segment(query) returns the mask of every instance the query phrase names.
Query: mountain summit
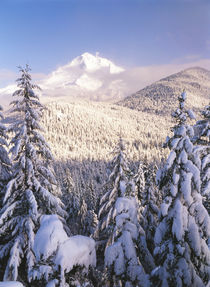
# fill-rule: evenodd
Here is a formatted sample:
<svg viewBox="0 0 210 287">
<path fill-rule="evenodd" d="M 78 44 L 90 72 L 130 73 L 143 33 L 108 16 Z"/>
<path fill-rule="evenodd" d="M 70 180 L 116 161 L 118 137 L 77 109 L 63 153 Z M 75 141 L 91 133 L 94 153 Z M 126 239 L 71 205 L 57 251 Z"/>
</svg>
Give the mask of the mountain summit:
<svg viewBox="0 0 210 287">
<path fill-rule="evenodd" d="M 141 111 L 145 111 L 158 114 L 170 114 L 171 112 L 177 104 L 177 96 L 181 94 L 185 89 L 188 96 L 187 105 L 195 110 L 199 110 L 208 104 L 210 96 L 210 71 L 203 68 L 197 67 L 193 67 L 171 75 L 156 82 L 150 85 L 127 97 L 118 103 L 120 105 Z"/>
<path fill-rule="evenodd" d="M 92 100 L 107 101 L 117 101 L 129 94 L 127 82 L 126 84 L 123 77 L 125 70 L 121 67 L 116 65 L 111 61 L 105 58 L 99 56 L 99 52 L 94 55 L 87 52 L 75 58 L 65 65 L 59 67 L 37 83 L 42 89 L 42 95 L 44 95 L 46 99 L 51 99 L 51 97 L 56 97 L 83 98 Z M 11 95 L 16 89 L 16 85 L 12 84 L 4 88 L 0 89 L 0 96 L 2 100 L 8 100 L 8 95 Z"/>
<path fill-rule="evenodd" d="M 100 57 L 99 54 L 93 55 L 89 53 L 85 53 L 74 59 L 69 63 L 59 68 L 51 73 L 47 78 L 43 80 L 40 84 L 43 90 L 46 95 L 55 96 L 72 96 L 83 97 L 97 100 L 103 100 L 115 98 L 121 99 L 123 95 L 119 94 L 122 89 L 117 88 L 116 80 L 119 86 L 123 84 L 119 76 L 124 70 L 124 69 L 116 65 L 108 59 Z"/>
<path fill-rule="evenodd" d="M 87 52 L 85 53 L 71 61 L 69 65 L 66 66 L 73 67 L 79 67 L 85 71 L 90 72 L 94 72 L 104 68 L 108 68 L 110 74 L 116 74 L 120 73 L 124 71 L 124 69 L 115 65 L 114 63 L 109 60 L 105 58 L 99 57 L 99 55 L 97 52 L 95 56 Z"/>
</svg>

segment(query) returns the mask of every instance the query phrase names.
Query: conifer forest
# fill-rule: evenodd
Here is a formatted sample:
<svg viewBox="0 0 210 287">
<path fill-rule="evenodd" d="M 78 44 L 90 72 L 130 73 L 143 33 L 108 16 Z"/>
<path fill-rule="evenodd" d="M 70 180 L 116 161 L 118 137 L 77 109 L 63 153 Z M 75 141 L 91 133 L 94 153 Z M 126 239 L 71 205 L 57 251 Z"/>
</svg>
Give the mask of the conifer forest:
<svg viewBox="0 0 210 287">
<path fill-rule="evenodd" d="M 17 80 L 17 88 L 7 114 L 1 108 L 0 139 L 0 276 L 1 286 L 50 287 L 166 287 L 199 287 L 210 286 L 210 141 L 210 105 L 204 106 L 200 112 L 201 118 L 196 121 L 193 111 L 186 108 L 187 99 L 187 90 L 177 95 L 175 110 L 171 111 L 170 131 L 165 141 L 160 144 L 155 143 L 155 151 L 152 156 L 152 150 L 145 156 L 145 146 L 136 141 L 132 148 L 125 139 L 127 130 L 121 127 L 112 150 L 106 151 L 109 160 L 98 162 L 92 157 L 80 166 L 74 157 L 69 162 L 63 153 L 62 160 L 56 161 L 47 139 L 53 136 L 69 149 L 71 143 L 64 142 L 68 132 L 66 125 L 77 126 L 77 119 L 69 116 L 65 124 L 61 119 L 59 129 L 63 129 L 63 139 L 56 138 L 56 126 L 50 119 L 51 113 L 49 107 L 42 104 L 39 98 L 40 88 L 33 83 L 30 73 L 30 67 L 19 68 L 20 76 Z M 133 158 L 129 156 L 128 147 L 134 150 Z M 68 141 L 72 139 L 75 134 L 68 134 Z M 113 141 L 111 135 L 104 140 Z M 147 134 L 153 133 L 147 126 Z M 94 155 L 94 149 L 89 145 L 90 150 Z M 103 120 L 99 132 L 103 129 Z M 75 150 L 75 155 L 79 154 L 79 150 Z M 43 125 L 48 127 L 47 133 Z M 56 147 L 59 153 L 59 143 Z M 98 144 L 103 146 L 103 141 Z"/>
</svg>

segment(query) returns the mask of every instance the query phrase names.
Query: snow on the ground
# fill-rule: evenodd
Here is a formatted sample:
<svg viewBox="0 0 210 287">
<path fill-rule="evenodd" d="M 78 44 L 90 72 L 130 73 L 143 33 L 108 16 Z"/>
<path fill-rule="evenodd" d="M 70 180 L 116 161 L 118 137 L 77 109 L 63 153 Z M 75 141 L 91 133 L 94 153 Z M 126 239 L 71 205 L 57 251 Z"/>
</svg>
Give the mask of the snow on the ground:
<svg viewBox="0 0 210 287">
<path fill-rule="evenodd" d="M 14 281 L 6 281 L 8 282 L 4 281 L 6 282 L 0 282 L 0 287 L 24 287 L 20 282 Z"/>
<path fill-rule="evenodd" d="M 50 256 L 57 250 L 58 246 L 58 245 L 62 243 L 68 239 L 68 237 L 64 229 L 63 230 L 63 225 L 61 221 L 59 219 L 57 215 L 43 215 L 41 219 L 41 224 L 39 229 L 36 235 L 35 234 L 34 247 L 34 251 L 37 258 L 39 259 L 41 258 L 46 259 Z"/>
<path fill-rule="evenodd" d="M 59 265 L 63 271 L 64 269 L 67 273 L 68 272 L 72 270 L 74 266 L 78 265 L 83 266 L 88 269 L 89 266 L 96 266 L 96 261 L 95 242 L 93 239 L 85 236 L 80 235 L 76 235 L 71 237 L 66 241 L 60 244 L 55 260 L 55 264 L 56 264 L 58 268 Z"/>
</svg>

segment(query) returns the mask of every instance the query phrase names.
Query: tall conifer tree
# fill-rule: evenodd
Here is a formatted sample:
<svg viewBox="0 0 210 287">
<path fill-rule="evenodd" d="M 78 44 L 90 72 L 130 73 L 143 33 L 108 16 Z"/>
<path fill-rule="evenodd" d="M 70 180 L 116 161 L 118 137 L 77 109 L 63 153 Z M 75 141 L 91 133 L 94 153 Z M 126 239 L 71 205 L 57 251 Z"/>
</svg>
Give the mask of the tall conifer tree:
<svg viewBox="0 0 210 287">
<path fill-rule="evenodd" d="M 18 86 L 18 90 L 13 94 L 17 99 L 12 102 L 13 107 L 12 110 L 13 116 L 17 119 L 10 129 L 12 133 L 13 137 L 11 141 L 12 146 L 10 151 L 12 155 L 13 165 L 12 179 L 8 183 L 3 200 L 3 207 L 0 213 L 0 259 L 1 269 L 4 270 L 3 280 L 22 280 L 30 283 L 32 270 L 36 262 L 33 250 L 34 236 L 39 226 L 40 216 L 44 214 L 57 214 L 64 218 L 65 214 L 62 204 L 57 195 L 58 189 L 53 171 L 50 165 L 52 159 L 52 155 L 49 147 L 41 133 L 43 130 L 40 124 L 40 119 L 44 108 L 40 102 L 38 97 L 33 91 L 39 87 L 31 83 L 30 69 L 27 65 L 26 68 L 20 68 L 21 77 L 17 80 Z"/>
<path fill-rule="evenodd" d="M 120 138 L 119 142 L 114 152 L 115 156 L 113 162 L 113 170 L 110 175 L 109 180 L 108 190 L 102 198 L 99 214 L 100 219 L 99 230 L 101 237 L 106 240 L 105 255 L 105 264 L 108 274 L 108 279 L 107 286 L 124 286 L 128 287 L 137 286 L 149 286 L 148 276 L 145 274 L 144 269 L 139 261 L 138 254 L 138 240 L 141 235 L 145 234 L 138 221 L 138 206 L 134 182 L 131 178 L 131 172 L 128 167 L 122 139 Z"/>
<path fill-rule="evenodd" d="M 129 169 L 125 153 L 124 152 L 125 148 L 121 137 L 118 143 L 113 152 L 114 156 L 112 163 L 113 170 L 109 176 L 108 181 L 106 185 L 107 190 L 100 200 L 100 207 L 98 216 L 99 218 L 99 223 L 98 230 L 100 234 L 100 238 L 106 240 L 106 246 L 110 245 L 113 241 L 113 232 L 115 223 L 113 220 L 115 209 L 115 205 L 117 198 L 125 195 L 126 187 L 128 183 L 131 172 Z"/>
<path fill-rule="evenodd" d="M 8 144 L 7 128 L 6 127 L 3 123 L 2 121 L 4 117 L 2 111 L 3 109 L 0 105 L 0 121 L 1 119 L 0 126 L 0 208 L 2 207 L 2 203 L 1 199 L 3 196 L 5 189 L 5 185 L 7 185 L 11 175 L 11 163 L 8 154 L 7 150 Z"/>
<path fill-rule="evenodd" d="M 186 92 L 183 92 L 179 99 L 179 107 L 172 115 L 175 119 L 177 124 L 173 128 L 174 136 L 167 139 L 167 144 L 171 151 L 164 168 L 157 174 L 157 180 L 159 187 L 163 192 L 163 202 L 161 206 L 160 222 L 156 230 L 155 237 L 155 241 L 156 247 L 154 251 L 158 264 L 162 267 L 155 271 L 159 271 L 161 286 L 173 286 L 202 287 L 207 283 L 210 277 L 210 252 L 207 243 L 210 233 L 210 219 L 206 209 L 202 203 L 202 197 L 200 193 L 200 173 L 199 168 L 195 165 L 196 160 L 193 151 L 193 145 L 190 139 L 193 137 L 193 128 L 186 123 L 188 116 L 193 117 L 192 112 L 185 109 Z"/>
<path fill-rule="evenodd" d="M 198 160 L 197 163 L 200 169 L 201 185 L 201 194 L 203 195 L 204 199 L 204 204 L 207 209 L 209 214 L 210 214 L 210 105 L 207 105 L 202 112 L 203 119 L 199 121 L 197 121 L 196 125 L 194 127 L 195 132 L 195 136 L 193 138 L 193 142 L 196 146 L 194 150 L 195 155 Z"/>
</svg>

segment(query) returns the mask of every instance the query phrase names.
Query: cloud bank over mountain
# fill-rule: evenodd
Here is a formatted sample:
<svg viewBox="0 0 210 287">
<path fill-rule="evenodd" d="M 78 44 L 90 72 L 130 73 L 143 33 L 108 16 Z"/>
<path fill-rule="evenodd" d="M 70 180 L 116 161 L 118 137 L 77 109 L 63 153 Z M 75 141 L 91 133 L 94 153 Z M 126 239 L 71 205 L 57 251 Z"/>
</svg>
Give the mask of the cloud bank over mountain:
<svg viewBox="0 0 210 287">
<path fill-rule="evenodd" d="M 116 102 L 122 99 L 160 79 L 169 75 L 193 66 L 200 66 L 210 70 L 210 59 L 205 59 L 201 60 L 191 57 L 188 60 L 185 64 L 177 62 L 167 65 L 147 66 L 143 67 L 125 68 L 117 65 L 106 58 L 100 57 L 98 53 L 95 55 L 88 53 L 84 53 L 71 61 L 65 65 L 59 67 L 48 75 L 40 74 L 32 74 L 33 79 L 41 86 L 42 90 L 43 99 L 48 100 L 55 97 L 83 98 L 100 101 L 112 101 Z M 15 91 L 16 87 L 15 83 L 0 89 L 0 98 L 3 105 L 12 100 L 11 94 Z M 10 76 L 14 78 L 14 73 L 7 71 L 5 75 L 7 81 Z"/>
<path fill-rule="evenodd" d="M 108 59 L 100 57 L 99 58 L 99 54 L 93 55 L 89 53 L 85 53 L 80 56 L 74 59 L 69 63 L 61 67 L 54 71 L 49 75 L 42 81 L 40 82 L 40 86 L 42 87 L 44 95 L 49 96 L 63 96 L 84 97 L 96 100 L 107 100 L 117 98 L 122 98 L 124 94 L 124 84 L 122 80 L 121 75 L 125 71 L 123 68 L 116 65 Z"/>
</svg>

